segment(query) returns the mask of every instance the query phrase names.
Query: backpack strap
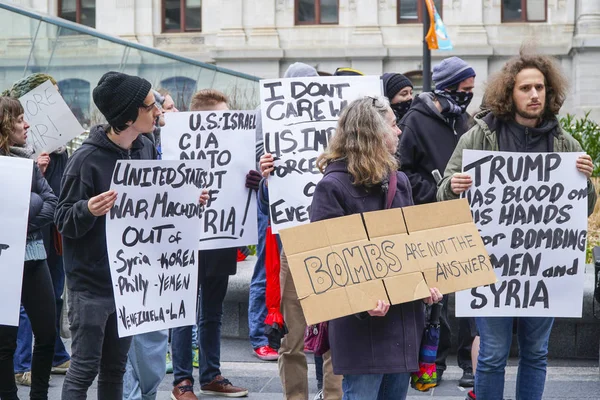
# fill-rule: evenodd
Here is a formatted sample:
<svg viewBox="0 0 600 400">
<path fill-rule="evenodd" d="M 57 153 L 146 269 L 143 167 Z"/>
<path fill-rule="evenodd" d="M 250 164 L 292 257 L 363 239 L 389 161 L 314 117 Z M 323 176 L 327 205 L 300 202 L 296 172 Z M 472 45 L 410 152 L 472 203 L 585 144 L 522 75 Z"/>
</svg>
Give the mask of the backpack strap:
<svg viewBox="0 0 600 400">
<path fill-rule="evenodd" d="M 389 188 L 387 194 L 386 209 L 387 209 L 391 208 L 397 189 L 397 174 L 398 173 L 394 172 L 390 174 L 389 183 Z"/>
</svg>

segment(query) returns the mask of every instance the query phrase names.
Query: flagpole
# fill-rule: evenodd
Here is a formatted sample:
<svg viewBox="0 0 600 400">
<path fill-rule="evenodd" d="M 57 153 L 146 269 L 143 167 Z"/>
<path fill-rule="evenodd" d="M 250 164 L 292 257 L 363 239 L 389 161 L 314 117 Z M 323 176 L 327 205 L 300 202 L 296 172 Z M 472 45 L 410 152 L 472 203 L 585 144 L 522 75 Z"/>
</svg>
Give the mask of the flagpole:
<svg viewBox="0 0 600 400">
<path fill-rule="evenodd" d="M 423 59 L 422 63 L 423 79 L 423 92 L 431 92 L 431 52 L 429 49 L 426 38 L 429 29 L 430 23 L 430 19 L 428 10 L 426 0 L 422 0 L 423 4 L 422 10 L 423 22 Z"/>
</svg>

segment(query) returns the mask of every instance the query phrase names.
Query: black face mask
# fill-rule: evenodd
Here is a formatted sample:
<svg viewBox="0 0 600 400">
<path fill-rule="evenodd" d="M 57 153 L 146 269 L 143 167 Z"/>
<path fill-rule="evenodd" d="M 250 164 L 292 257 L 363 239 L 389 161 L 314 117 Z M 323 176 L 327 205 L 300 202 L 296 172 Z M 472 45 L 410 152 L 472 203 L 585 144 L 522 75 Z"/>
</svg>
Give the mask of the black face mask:
<svg viewBox="0 0 600 400">
<path fill-rule="evenodd" d="M 409 110 L 412 103 L 412 99 L 398 103 L 390 105 L 396 117 L 398 123 L 407 112 Z"/>
<path fill-rule="evenodd" d="M 471 92 L 461 92 L 454 90 L 447 93 L 449 94 L 449 95 L 456 103 L 461 109 L 462 113 L 465 113 L 473 97 L 473 93 Z"/>
</svg>

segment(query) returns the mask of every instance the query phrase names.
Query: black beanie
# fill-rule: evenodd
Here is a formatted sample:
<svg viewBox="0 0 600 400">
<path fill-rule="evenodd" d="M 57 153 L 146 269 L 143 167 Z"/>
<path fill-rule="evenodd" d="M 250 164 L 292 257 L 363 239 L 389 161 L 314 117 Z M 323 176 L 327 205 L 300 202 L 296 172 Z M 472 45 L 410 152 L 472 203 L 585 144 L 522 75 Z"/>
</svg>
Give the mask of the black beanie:
<svg viewBox="0 0 600 400">
<path fill-rule="evenodd" d="M 104 74 L 100 79 L 97 86 L 93 89 L 93 98 L 94 102 L 109 124 L 113 127 L 122 127 L 129 121 L 135 121 L 138 115 L 138 111 L 151 89 L 151 84 L 146 80 L 137 76 L 133 76 L 118 72 L 111 71 Z"/>
<path fill-rule="evenodd" d="M 401 89 L 408 86 L 413 88 L 412 82 L 405 76 L 401 74 L 397 73 L 386 73 L 382 76 L 385 96 L 391 101 Z"/>
</svg>

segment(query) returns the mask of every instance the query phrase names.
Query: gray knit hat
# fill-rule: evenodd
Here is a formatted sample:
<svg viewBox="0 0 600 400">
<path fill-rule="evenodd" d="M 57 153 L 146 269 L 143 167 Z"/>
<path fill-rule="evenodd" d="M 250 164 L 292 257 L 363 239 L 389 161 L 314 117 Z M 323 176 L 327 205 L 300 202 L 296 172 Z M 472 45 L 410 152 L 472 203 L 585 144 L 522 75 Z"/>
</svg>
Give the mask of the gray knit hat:
<svg viewBox="0 0 600 400">
<path fill-rule="evenodd" d="M 449 87 L 456 85 L 465 80 L 471 77 L 475 77 L 476 75 L 472 67 L 460 58 L 455 56 L 453 57 L 447 58 L 433 68 L 433 73 L 432 78 L 436 85 L 436 90 L 443 90 Z"/>
</svg>

